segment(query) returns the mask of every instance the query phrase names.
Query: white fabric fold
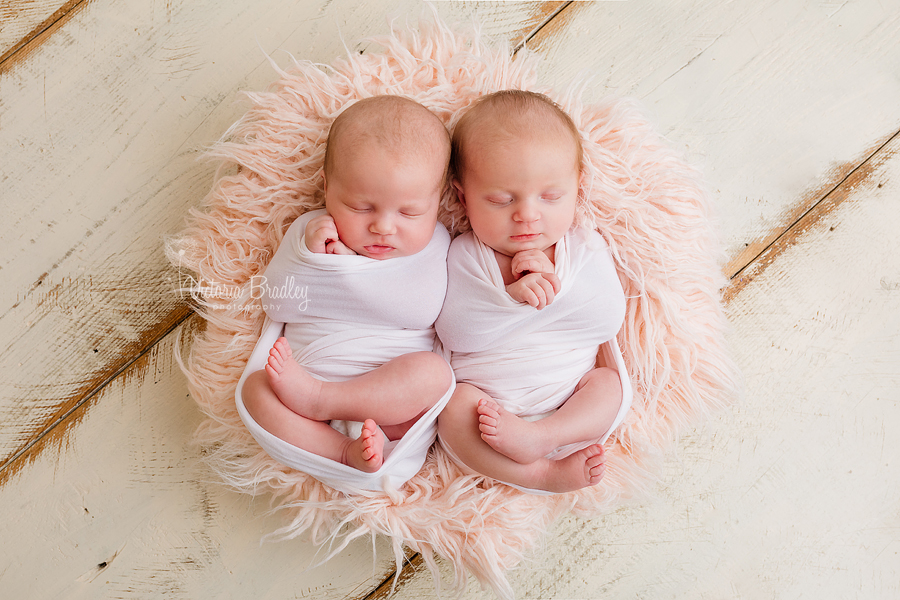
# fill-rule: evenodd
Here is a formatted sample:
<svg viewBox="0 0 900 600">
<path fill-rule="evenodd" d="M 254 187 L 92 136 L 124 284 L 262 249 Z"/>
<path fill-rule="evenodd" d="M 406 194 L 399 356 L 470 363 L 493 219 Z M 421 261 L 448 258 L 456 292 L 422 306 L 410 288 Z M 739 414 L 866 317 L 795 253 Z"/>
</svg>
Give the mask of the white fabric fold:
<svg viewBox="0 0 900 600">
<path fill-rule="evenodd" d="M 449 279 L 447 296 L 436 326 L 441 341 L 452 353 L 451 363 L 458 381 L 470 383 L 493 397 L 505 408 L 521 416 L 538 415 L 556 408 L 569 397 L 582 376 L 595 366 L 599 345 L 613 338 L 623 323 L 625 306 L 624 294 L 606 243 L 598 232 L 577 228 L 571 230 L 555 247 L 555 273 L 560 277 L 561 289 L 551 304 L 541 310 L 514 300 L 507 292 L 493 251 L 470 232 L 454 240 L 448 257 Z"/>
<path fill-rule="evenodd" d="M 291 226 L 263 276 L 254 280 L 254 289 L 263 302 L 268 319 L 235 393 L 238 411 L 247 428 L 264 450 L 281 463 L 305 472 L 336 489 L 350 493 L 365 490 L 383 491 L 386 487 L 397 488 L 419 471 L 435 438 L 437 416 L 452 394 L 454 382 L 436 405 L 400 440 L 386 444 L 384 465 L 374 473 L 365 473 L 288 444 L 262 428 L 246 411 L 241 396 L 242 383 L 251 372 L 263 368 L 270 348 L 282 333 L 287 338 L 295 358 L 311 375 L 326 381 L 341 381 L 357 377 L 405 353 L 433 350 L 447 357 L 436 338 L 433 324 L 440 311 L 446 290 L 446 260 L 450 239 L 446 229 L 439 223 L 428 246 L 415 255 L 380 261 L 357 255 L 345 256 L 311 253 L 303 239 L 308 220 L 325 213 L 321 210 L 303 214 Z M 358 428 L 357 424 L 334 421 L 332 427 L 351 436 Z"/>
</svg>

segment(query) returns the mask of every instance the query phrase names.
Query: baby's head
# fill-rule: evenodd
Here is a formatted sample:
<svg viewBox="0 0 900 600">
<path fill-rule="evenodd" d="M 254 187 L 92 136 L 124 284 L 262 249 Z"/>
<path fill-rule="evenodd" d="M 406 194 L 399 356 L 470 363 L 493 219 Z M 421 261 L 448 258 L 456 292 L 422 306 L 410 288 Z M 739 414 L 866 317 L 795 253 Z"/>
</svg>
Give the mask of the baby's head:
<svg viewBox="0 0 900 600">
<path fill-rule="evenodd" d="M 461 118 L 453 133 L 451 167 L 454 174 L 453 183 L 474 232 L 481 241 L 499 253 L 511 256 L 524 250 L 548 251 L 562 238 L 574 222 L 582 169 L 582 149 L 579 132 L 570 117 L 545 95 L 520 90 L 506 90 L 482 97 Z"/>
<path fill-rule="evenodd" d="M 429 110 L 412 100 L 397 96 L 377 96 L 358 101 L 343 111 L 334 121 L 328 135 L 324 166 L 326 211 L 334 220 L 341 241 L 356 253 L 376 259 L 386 259 L 416 254 L 427 246 L 433 235 L 441 197 L 446 185 L 450 146 L 449 135 L 442 122 Z"/>
</svg>

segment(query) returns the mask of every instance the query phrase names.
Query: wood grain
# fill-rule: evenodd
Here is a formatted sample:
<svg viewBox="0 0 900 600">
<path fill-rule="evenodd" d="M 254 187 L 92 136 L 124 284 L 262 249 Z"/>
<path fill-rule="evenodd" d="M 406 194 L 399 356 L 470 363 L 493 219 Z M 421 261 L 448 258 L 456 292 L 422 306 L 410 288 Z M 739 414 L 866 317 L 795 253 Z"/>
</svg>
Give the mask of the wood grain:
<svg viewBox="0 0 900 600">
<path fill-rule="evenodd" d="M 891 136 L 889 140 L 883 144 L 865 161 L 847 175 L 844 180 L 798 219 L 792 226 L 772 241 L 768 247 L 746 267 L 736 273 L 731 282 L 724 292 L 724 298 L 726 302 L 737 296 L 744 287 L 768 268 L 784 252 L 793 246 L 804 233 L 827 217 L 846 200 L 851 198 L 858 187 L 871 185 L 873 179 L 879 180 L 883 177 L 882 167 L 888 162 L 895 158 L 900 150 L 900 133 Z M 884 184 L 880 181 L 876 185 L 881 188 Z"/>
<path fill-rule="evenodd" d="M 0 146 L 15 148 L 0 166 L 6 210 L 0 233 L 5 251 L 0 263 L 5 285 L 0 292 L 0 371 L 7 374 L 0 382 L 0 482 L 18 462 L 12 460 L 68 415 L 187 316 L 189 308 L 176 292 L 178 277 L 161 253 L 162 237 L 180 230 L 189 207 L 197 204 L 211 186 L 212 166 L 197 162 L 198 151 L 221 135 L 245 108 L 237 100 L 240 89 L 263 89 L 275 76 L 265 54 L 286 63 L 289 53 L 325 63 L 344 52 L 344 41 L 387 32 L 388 17 L 400 15 L 415 19 L 424 8 L 417 2 L 262 2 L 222 8 L 219 2 L 162 3 L 94 1 L 82 8 L 26 58 L 0 73 L 3 109 L 0 113 Z M 533 31 L 560 3 L 526 2 L 513 5 L 444 3 L 436 8 L 449 20 L 483 20 L 485 36 L 515 41 Z"/>
<path fill-rule="evenodd" d="M 684 150 L 690 161 L 702 166 L 716 201 L 716 213 L 727 248 L 729 277 L 741 269 L 900 129 L 900 83 L 895 66 L 900 63 L 900 11 L 876 0 L 847 3 L 818 3 L 801 0 L 728 3 L 711 0 L 682 0 L 660 4 L 625 2 L 573 3 L 533 39 L 530 45 L 546 57 L 541 80 L 558 87 L 576 78 L 590 77 L 589 98 L 615 94 L 639 97 L 665 135 Z"/>
<path fill-rule="evenodd" d="M 44 40 L 49 38 L 49 32 L 60 26 L 85 0 L 1 0 L 0 5 L 0 70 L 6 69 L 6 62 L 19 53 L 17 59 L 22 58 L 29 50 L 37 46 L 36 39 Z"/>
</svg>

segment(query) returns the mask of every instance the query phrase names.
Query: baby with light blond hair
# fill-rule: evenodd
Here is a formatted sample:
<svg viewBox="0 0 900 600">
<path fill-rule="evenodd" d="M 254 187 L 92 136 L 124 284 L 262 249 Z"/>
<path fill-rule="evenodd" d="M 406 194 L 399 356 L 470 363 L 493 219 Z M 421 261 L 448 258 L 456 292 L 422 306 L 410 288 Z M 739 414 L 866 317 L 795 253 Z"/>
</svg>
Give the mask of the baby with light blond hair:
<svg viewBox="0 0 900 600">
<path fill-rule="evenodd" d="M 448 454 L 465 468 L 531 492 L 566 492 L 599 483 L 606 468 L 602 442 L 622 420 L 631 402 L 624 401 L 619 373 L 608 365 L 597 366 L 599 346 L 614 338 L 624 320 L 625 298 L 609 249 L 599 232 L 576 226 L 576 211 L 582 179 L 582 149 L 579 132 L 569 116 L 544 95 L 510 89 L 483 97 L 465 113 L 452 134 L 452 182 L 472 230 L 456 238 L 450 247 L 448 293 L 436 327 L 442 343 L 449 351 L 458 386 L 438 421 L 438 439 Z"/>
<path fill-rule="evenodd" d="M 285 323 L 284 334 L 272 347 L 265 368 L 250 374 L 243 386 L 243 403 L 252 419 L 266 431 L 296 447 L 366 472 L 379 471 L 385 459 L 386 443 L 401 439 L 416 421 L 452 389 L 453 377 L 447 361 L 436 352 L 434 324 L 446 293 L 446 256 L 450 241 L 448 232 L 437 220 L 440 199 L 446 187 L 450 142 L 446 128 L 432 112 L 414 101 L 396 96 L 378 96 L 357 101 L 338 116 L 329 131 L 324 168 L 325 209 L 302 214 L 290 227 L 264 274 L 262 302 L 270 319 Z M 278 291 L 303 286 L 302 303 L 279 296 Z M 357 433 L 343 424 L 348 421 L 362 424 Z"/>
</svg>

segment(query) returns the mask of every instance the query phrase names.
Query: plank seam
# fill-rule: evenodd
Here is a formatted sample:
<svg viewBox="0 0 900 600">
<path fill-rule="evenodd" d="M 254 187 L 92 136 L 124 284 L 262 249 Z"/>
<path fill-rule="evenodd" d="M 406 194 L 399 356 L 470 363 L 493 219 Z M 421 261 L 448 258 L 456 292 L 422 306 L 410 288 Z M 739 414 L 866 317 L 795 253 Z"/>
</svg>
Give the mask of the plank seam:
<svg viewBox="0 0 900 600">
<path fill-rule="evenodd" d="M 861 169 L 867 165 L 882 152 L 882 150 L 900 136 L 900 130 L 898 130 L 866 157 L 805 211 L 786 227 L 761 250 L 730 277 L 731 282 L 737 278 L 782 240 L 809 215 L 814 212 L 831 196 Z"/>
<path fill-rule="evenodd" d="M 517 54 L 520 50 L 524 48 L 528 42 L 532 39 L 546 26 L 555 18 L 572 4 L 574 0 L 569 0 L 556 9 L 541 22 L 518 43 L 516 45 L 513 50 L 513 55 Z"/>
<path fill-rule="evenodd" d="M 424 560 L 420 552 L 408 554 L 405 560 L 406 566 L 403 570 L 401 570 L 398 578 L 396 566 L 391 572 L 382 582 L 364 596 L 360 597 L 359 600 L 384 600 L 390 597 L 392 593 L 397 591 L 417 574 L 424 565 Z"/>
<path fill-rule="evenodd" d="M 93 398 L 120 375 L 129 369 L 132 365 L 152 351 L 164 338 L 174 331 L 193 315 L 195 311 L 190 311 L 186 316 L 175 321 L 169 328 L 165 330 L 150 343 L 144 349 L 114 371 L 88 392 L 68 410 L 49 425 L 37 436 L 24 446 L 11 455 L 0 467 L 0 474 L 17 461 L 58 426 L 65 421 L 77 410 Z"/>
<path fill-rule="evenodd" d="M 76 11 L 88 3 L 90 0 L 69 0 L 49 17 L 36 26 L 19 41 L 0 57 L 0 72 L 6 70 L 8 61 L 10 65 L 14 63 L 17 58 L 17 54 L 54 27 L 62 24 L 67 18 L 72 16 Z"/>
</svg>

